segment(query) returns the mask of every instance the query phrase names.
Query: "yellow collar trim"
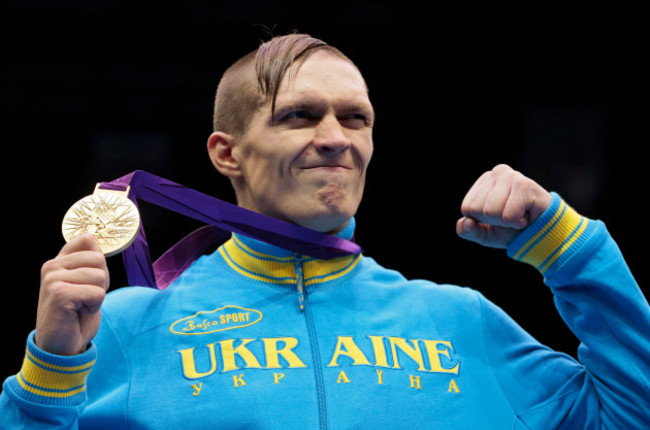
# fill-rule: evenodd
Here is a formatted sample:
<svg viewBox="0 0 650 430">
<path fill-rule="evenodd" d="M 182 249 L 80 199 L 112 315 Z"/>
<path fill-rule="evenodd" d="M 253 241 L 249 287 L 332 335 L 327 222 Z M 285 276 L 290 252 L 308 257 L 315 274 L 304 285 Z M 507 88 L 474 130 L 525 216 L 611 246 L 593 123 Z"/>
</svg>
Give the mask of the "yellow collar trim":
<svg viewBox="0 0 650 430">
<path fill-rule="evenodd" d="M 257 251 L 246 244 L 234 234 L 231 239 L 222 245 L 219 249 L 220 254 L 231 268 L 244 276 L 260 281 L 275 284 L 293 285 L 297 282 L 296 265 L 301 260 L 305 286 L 320 284 L 341 278 L 354 269 L 361 259 L 361 254 L 339 257 L 329 260 L 321 260 L 306 256 L 285 255 L 279 256 Z"/>
</svg>

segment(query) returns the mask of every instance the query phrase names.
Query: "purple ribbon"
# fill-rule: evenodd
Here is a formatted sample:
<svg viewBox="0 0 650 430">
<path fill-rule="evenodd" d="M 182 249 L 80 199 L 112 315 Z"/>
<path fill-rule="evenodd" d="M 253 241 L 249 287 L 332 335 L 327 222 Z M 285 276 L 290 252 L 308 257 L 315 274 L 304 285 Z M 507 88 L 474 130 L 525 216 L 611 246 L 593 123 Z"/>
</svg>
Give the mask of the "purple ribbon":
<svg viewBox="0 0 650 430">
<path fill-rule="evenodd" d="M 113 181 L 100 183 L 99 188 L 125 191 L 130 187 L 128 197 L 137 205 L 139 199 L 201 221 L 207 224 L 188 235 L 152 263 L 142 221 L 138 235 L 133 244 L 122 253 L 129 284 L 164 289 L 172 282 L 202 254 L 211 246 L 229 238 L 232 232 L 260 240 L 293 251 L 321 259 L 329 259 L 346 255 L 362 253 L 362 249 L 354 242 L 332 235 L 323 233 L 251 211 L 194 190 L 141 170 L 137 170 Z"/>
</svg>

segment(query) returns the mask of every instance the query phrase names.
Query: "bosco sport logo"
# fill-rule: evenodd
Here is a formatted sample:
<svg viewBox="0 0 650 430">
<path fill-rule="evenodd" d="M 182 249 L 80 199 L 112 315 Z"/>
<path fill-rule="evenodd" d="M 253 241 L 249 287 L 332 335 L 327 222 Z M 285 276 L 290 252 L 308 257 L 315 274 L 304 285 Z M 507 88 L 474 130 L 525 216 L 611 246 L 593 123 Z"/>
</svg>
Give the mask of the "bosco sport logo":
<svg viewBox="0 0 650 430">
<path fill-rule="evenodd" d="M 200 335 L 249 326 L 258 323 L 262 318 L 262 314 L 259 310 L 250 309 L 232 305 L 228 305 L 209 311 L 200 311 L 195 314 L 176 321 L 171 325 L 169 329 L 172 333 L 182 335 Z"/>
</svg>

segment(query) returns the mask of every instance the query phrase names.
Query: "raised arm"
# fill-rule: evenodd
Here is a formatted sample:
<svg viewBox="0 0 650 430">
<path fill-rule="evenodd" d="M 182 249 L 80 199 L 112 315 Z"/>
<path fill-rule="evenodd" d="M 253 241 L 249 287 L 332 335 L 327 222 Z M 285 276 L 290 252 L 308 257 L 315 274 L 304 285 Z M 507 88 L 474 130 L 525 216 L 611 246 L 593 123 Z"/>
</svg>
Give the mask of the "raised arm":
<svg viewBox="0 0 650 430">
<path fill-rule="evenodd" d="M 549 193 L 536 183 L 502 164 L 481 177 L 470 190 L 462 204 L 462 217 L 457 224 L 457 232 L 461 237 L 489 247 L 506 248 L 511 258 L 530 264 L 538 270 L 553 293 L 556 306 L 564 321 L 581 342 L 578 352 L 579 362 L 543 346 L 521 331 L 509 317 L 486 300 L 482 303 L 486 340 L 495 375 L 520 420 L 530 429 L 569 428 L 605 428 L 650 429 L 650 307 L 604 224 L 580 215 L 555 193 Z"/>
<path fill-rule="evenodd" d="M 100 322 L 100 308 L 109 284 L 109 276 L 105 258 L 92 235 L 83 235 L 67 243 L 55 258 L 45 263 L 42 267 L 36 329 L 29 336 L 26 355 L 21 371 L 5 381 L 0 399 L 0 414 L 3 424 L 12 428 L 35 429 L 77 429 L 78 407 L 86 400 L 85 382 L 97 354 L 91 342 L 97 333 Z"/>
</svg>

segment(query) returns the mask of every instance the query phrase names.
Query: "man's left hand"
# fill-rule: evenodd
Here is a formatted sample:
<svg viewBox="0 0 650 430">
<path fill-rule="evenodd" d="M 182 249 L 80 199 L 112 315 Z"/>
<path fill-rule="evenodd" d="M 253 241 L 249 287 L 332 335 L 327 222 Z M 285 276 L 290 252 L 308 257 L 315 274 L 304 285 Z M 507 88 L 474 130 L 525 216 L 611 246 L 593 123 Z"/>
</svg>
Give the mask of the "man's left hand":
<svg viewBox="0 0 650 430">
<path fill-rule="evenodd" d="M 500 248 L 505 249 L 519 233 L 523 229 L 532 223 L 549 207 L 551 200 L 551 194 L 534 181 L 506 165 L 498 165 L 491 170 L 482 174 L 467 193 L 461 205 L 462 218 L 457 221 L 456 232 L 461 238 L 475 242 L 487 247 Z"/>
</svg>

